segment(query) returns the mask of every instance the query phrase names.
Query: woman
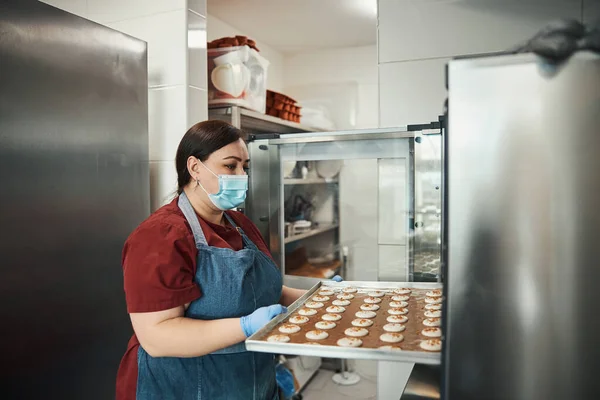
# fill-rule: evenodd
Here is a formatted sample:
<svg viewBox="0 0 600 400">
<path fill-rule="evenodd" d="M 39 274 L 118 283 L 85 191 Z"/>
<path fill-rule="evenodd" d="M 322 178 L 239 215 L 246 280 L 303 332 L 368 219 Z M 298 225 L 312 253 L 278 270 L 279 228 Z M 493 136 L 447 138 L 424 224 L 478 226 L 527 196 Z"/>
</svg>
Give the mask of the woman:
<svg viewBox="0 0 600 400">
<path fill-rule="evenodd" d="M 248 184 L 247 170 L 249 158 L 242 131 L 222 121 L 206 121 L 195 125 L 182 137 L 176 156 L 179 196 L 150 216 L 129 236 L 123 251 L 124 283 L 128 310 L 135 333 L 129 342 L 128 349 L 121 363 L 117 379 L 117 400 L 174 399 L 278 399 L 273 354 L 245 352 L 244 341 L 305 292 L 282 286 L 282 277 L 255 225 L 241 213 L 226 211 L 239 205 L 244 201 Z"/>
</svg>

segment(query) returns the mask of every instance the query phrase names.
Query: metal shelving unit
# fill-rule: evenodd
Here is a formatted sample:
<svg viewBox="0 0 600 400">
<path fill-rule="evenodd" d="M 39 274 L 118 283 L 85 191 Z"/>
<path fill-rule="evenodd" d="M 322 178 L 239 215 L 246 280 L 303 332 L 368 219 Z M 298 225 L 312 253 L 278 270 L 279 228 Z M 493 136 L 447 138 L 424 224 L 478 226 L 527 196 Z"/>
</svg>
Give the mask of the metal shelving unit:
<svg viewBox="0 0 600 400">
<path fill-rule="evenodd" d="M 339 228 L 339 224 L 332 224 L 328 225 L 322 224 L 318 227 L 310 230 L 304 233 L 299 234 L 291 236 L 285 238 L 284 243 L 287 244 L 314 236 L 318 235 L 325 232 Z"/>
<path fill-rule="evenodd" d="M 335 178 L 332 179 L 316 178 L 303 179 L 299 178 L 288 178 L 283 180 L 285 186 L 286 185 L 299 185 L 316 184 L 320 184 L 337 183 L 339 179 Z"/>
<path fill-rule="evenodd" d="M 285 134 L 292 133 L 315 132 L 319 130 L 301 124 L 288 121 L 275 117 L 263 114 L 255 111 L 249 110 L 236 106 L 219 107 L 209 108 L 209 119 L 214 120 L 224 120 L 239 128 L 243 129 L 249 133 L 266 133 Z"/>
</svg>

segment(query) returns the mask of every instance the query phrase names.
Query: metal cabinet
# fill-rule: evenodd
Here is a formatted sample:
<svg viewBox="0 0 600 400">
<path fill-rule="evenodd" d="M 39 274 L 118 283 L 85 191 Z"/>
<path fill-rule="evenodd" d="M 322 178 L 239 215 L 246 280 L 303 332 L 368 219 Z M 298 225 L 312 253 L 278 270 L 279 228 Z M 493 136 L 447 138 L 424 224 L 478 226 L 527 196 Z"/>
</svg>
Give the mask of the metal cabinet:
<svg viewBox="0 0 600 400">
<path fill-rule="evenodd" d="M 356 280 L 414 281 L 415 272 L 424 271 L 423 263 L 435 264 L 431 280 L 437 280 L 439 275 L 441 196 L 430 194 L 441 191 L 441 145 L 440 133 L 391 128 L 387 129 L 277 135 L 253 135 L 249 143 L 251 164 L 249 196 L 244 210 L 257 225 L 265 238 L 276 261 L 285 274 L 285 284 L 304 289 L 313 285 L 316 279 L 297 272 L 299 263 L 315 264 L 310 260 L 318 259 L 326 264 L 345 266 L 344 279 Z M 308 192 L 318 198 L 313 215 L 314 225 L 304 233 L 289 234 L 290 217 L 289 205 L 295 194 Z M 317 166 L 321 163 L 337 163 L 340 172 L 330 170 L 325 174 L 313 170 L 303 177 L 288 177 L 291 170 L 301 168 L 306 164 Z M 426 219 L 420 216 L 432 209 L 434 218 Z M 328 275 L 315 278 L 325 278 L 338 270 L 332 268 Z M 289 256 L 299 252 L 300 261 Z M 304 247 L 306 255 L 297 249 Z"/>
</svg>

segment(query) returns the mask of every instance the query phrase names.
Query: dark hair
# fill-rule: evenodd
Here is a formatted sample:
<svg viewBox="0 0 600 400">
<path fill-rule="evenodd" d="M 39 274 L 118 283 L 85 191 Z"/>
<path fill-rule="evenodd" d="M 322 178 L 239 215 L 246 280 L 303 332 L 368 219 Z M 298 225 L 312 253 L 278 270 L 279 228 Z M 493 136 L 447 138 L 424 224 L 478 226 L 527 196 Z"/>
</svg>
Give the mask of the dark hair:
<svg viewBox="0 0 600 400">
<path fill-rule="evenodd" d="M 204 162 L 212 153 L 230 144 L 246 138 L 245 132 L 226 122 L 218 120 L 211 120 L 197 123 L 190 128 L 185 134 L 181 140 L 177 150 L 175 162 L 178 178 L 178 188 L 177 193 L 181 194 L 185 186 L 192 179 L 187 167 L 187 161 L 190 156 L 193 156 Z"/>
</svg>

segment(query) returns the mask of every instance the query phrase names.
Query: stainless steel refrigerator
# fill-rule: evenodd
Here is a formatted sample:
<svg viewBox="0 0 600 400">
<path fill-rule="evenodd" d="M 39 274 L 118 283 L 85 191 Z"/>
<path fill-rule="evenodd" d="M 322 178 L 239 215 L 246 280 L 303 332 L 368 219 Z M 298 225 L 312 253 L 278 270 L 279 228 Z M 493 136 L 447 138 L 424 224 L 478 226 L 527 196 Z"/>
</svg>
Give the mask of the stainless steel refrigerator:
<svg viewBox="0 0 600 400">
<path fill-rule="evenodd" d="M 146 43 L 39 2 L 6 0 L 0 2 L 0 300 L 1 308 L 2 398 L 113 399 L 117 368 L 131 332 L 122 286 L 121 251 L 126 237 L 149 213 L 148 137 L 147 116 L 147 54 Z"/>
<path fill-rule="evenodd" d="M 580 51 L 564 63 L 553 65 L 532 54 L 496 56 L 454 60 L 449 65 L 449 124 L 446 140 L 447 256 L 445 331 L 443 361 L 443 398 L 450 400 L 492 399 L 530 400 L 597 399 L 600 392 L 600 320 L 598 316 L 600 267 L 600 56 Z"/>
</svg>

